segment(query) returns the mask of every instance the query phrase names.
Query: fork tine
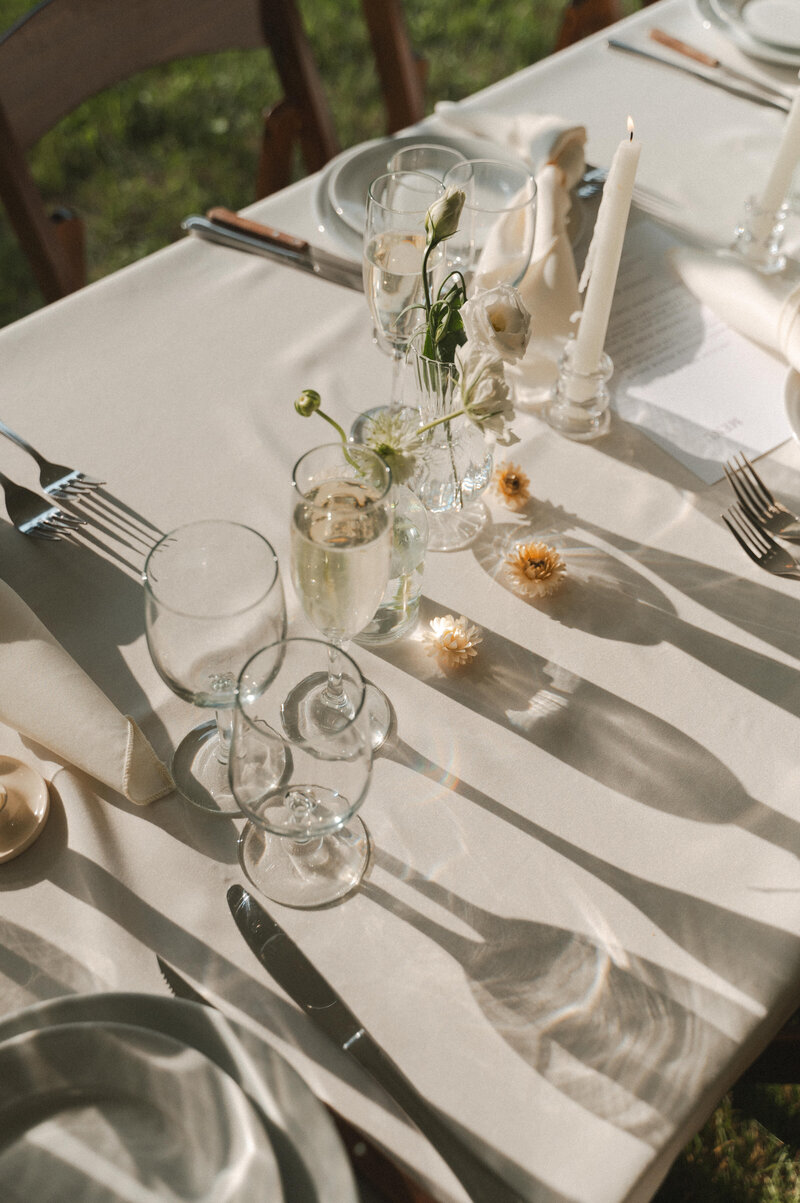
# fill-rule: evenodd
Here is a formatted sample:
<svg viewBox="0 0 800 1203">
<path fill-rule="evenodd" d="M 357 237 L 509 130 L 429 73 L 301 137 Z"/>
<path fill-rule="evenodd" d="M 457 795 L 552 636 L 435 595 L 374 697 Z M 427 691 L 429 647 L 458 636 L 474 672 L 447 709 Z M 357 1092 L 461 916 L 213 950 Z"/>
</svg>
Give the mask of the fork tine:
<svg viewBox="0 0 800 1203">
<path fill-rule="evenodd" d="M 732 461 L 735 470 L 730 473 L 726 464 L 724 468 L 729 481 L 740 503 L 745 507 L 749 508 L 749 512 L 757 523 L 759 519 L 759 514 L 763 514 L 764 504 L 755 492 L 749 480 L 743 474 L 744 468 Z"/>
<path fill-rule="evenodd" d="M 743 466 L 742 470 L 748 473 L 753 483 L 760 491 L 765 500 L 767 505 L 776 505 L 775 498 L 766 486 L 754 467 L 744 453 L 740 453 L 740 458 L 743 462 Z"/>
<path fill-rule="evenodd" d="M 76 518 L 61 511 L 57 511 L 46 519 L 52 526 L 65 530 L 74 530 L 83 525 L 86 525 L 86 520 L 82 519 Z"/>
<path fill-rule="evenodd" d="M 749 496 L 744 482 L 738 480 L 736 476 L 729 473 L 727 467 L 724 468 L 737 498 L 739 507 L 752 524 L 760 530 L 763 530 L 767 517 L 760 505 L 754 506 Z"/>
<path fill-rule="evenodd" d="M 730 513 L 738 523 L 740 530 L 765 554 L 771 550 L 781 550 L 779 545 L 765 529 L 750 520 L 748 516 L 741 508 L 731 507 Z"/>
<path fill-rule="evenodd" d="M 80 483 L 86 486 L 87 489 L 95 489 L 104 486 L 107 482 L 98 478 L 87 475 L 83 473 L 79 473 L 77 478 Z"/>
<path fill-rule="evenodd" d="M 722 515 L 723 520 L 728 527 L 731 533 L 749 558 L 759 565 L 760 562 L 759 558 L 741 536 L 728 518 L 726 514 Z"/>
<path fill-rule="evenodd" d="M 43 524 L 38 524 L 28 528 L 24 533 L 26 537 L 34 537 L 53 541 L 57 541 L 61 539 L 61 535 L 45 529 Z"/>
</svg>

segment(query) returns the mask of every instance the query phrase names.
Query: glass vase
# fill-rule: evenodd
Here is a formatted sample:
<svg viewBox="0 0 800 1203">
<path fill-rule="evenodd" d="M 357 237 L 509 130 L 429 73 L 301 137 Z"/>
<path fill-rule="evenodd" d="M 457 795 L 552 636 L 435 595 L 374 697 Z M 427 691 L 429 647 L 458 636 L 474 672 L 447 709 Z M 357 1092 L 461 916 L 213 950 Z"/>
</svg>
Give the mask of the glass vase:
<svg viewBox="0 0 800 1203">
<path fill-rule="evenodd" d="M 488 512 L 480 497 L 491 481 L 493 466 L 492 448 L 477 425 L 461 414 L 451 420 L 441 421 L 424 435 L 419 467 L 410 485 L 428 511 L 430 530 L 427 550 L 438 551 L 458 550 L 469 545 L 483 528 L 488 518 Z M 461 410 L 457 365 L 443 363 L 427 358 L 421 351 L 421 336 L 417 335 L 409 343 L 408 365 L 415 388 L 421 426 Z"/>
<path fill-rule="evenodd" d="M 427 512 L 419 498 L 406 485 L 394 485 L 392 490 L 393 540 L 389 583 L 380 604 L 369 625 L 355 637 L 355 642 L 368 647 L 395 642 L 413 630 L 417 624 L 426 550 L 428 545 L 429 523 Z"/>
</svg>

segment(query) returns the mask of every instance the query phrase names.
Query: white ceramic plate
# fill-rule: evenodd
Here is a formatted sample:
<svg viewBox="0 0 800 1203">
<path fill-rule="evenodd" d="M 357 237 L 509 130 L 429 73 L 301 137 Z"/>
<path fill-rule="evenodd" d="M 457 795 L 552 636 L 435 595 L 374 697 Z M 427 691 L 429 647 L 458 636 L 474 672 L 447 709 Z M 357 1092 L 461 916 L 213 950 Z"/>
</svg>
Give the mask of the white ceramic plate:
<svg viewBox="0 0 800 1203">
<path fill-rule="evenodd" d="M 119 1023 L 75 1023 L 24 1032 L 0 1045 L 0 1196 L 5 1200 L 35 1200 L 39 1203 L 60 1203 L 71 1198 L 86 1203 L 109 1203 L 113 1200 L 202 1200 L 206 1203 L 280 1203 L 284 1198 L 276 1159 L 260 1117 L 236 1082 L 200 1052 L 163 1033 Z"/>
<path fill-rule="evenodd" d="M 466 158 L 490 158 L 518 163 L 520 159 L 508 151 L 483 139 L 472 138 L 468 135 L 443 136 L 435 134 L 423 133 L 376 140 L 359 146 L 339 157 L 328 179 L 327 187 L 331 206 L 342 222 L 361 235 L 364 229 L 366 205 L 369 186 L 374 179 L 388 170 L 388 163 L 393 154 L 403 147 L 424 143 L 452 147 Z"/>
<path fill-rule="evenodd" d="M 218 1011 L 194 1003 L 148 994 L 105 993 L 69 996 L 31 1006 L 0 1022 L 0 1046 L 17 1035 L 65 1024 L 128 1024 L 167 1036 L 204 1055 L 228 1076 L 255 1105 L 277 1162 L 283 1194 L 275 1196 L 289 1203 L 358 1203 L 358 1195 L 347 1155 L 330 1117 L 297 1072 L 273 1048 L 242 1025 L 227 1021 Z"/>
<path fill-rule="evenodd" d="M 748 56 L 772 64 L 800 68 L 800 52 L 795 53 L 774 48 L 756 40 L 727 22 L 716 9 L 711 0 L 693 0 L 696 12 L 703 23 L 715 28 L 730 40 Z"/>
<path fill-rule="evenodd" d="M 712 0 L 713 6 L 723 19 L 740 32 L 756 41 L 786 52 L 800 52 L 800 6 L 796 0 Z"/>
<path fill-rule="evenodd" d="M 796 439 L 800 440 L 800 374 L 792 369 L 787 377 L 784 394 L 785 411 L 793 434 Z"/>
</svg>

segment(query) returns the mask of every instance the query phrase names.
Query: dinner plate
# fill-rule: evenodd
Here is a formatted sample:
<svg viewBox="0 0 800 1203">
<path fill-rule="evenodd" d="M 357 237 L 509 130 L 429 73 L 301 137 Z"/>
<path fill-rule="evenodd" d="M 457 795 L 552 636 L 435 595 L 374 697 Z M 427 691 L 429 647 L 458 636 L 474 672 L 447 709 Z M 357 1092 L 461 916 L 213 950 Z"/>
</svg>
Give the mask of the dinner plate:
<svg viewBox="0 0 800 1203">
<path fill-rule="evenodd" d="M 699 18 L 704 24 L 714 27 L 750 57 L 776 65 L 800 68 L 800 52 L 792 52 L 768 45 L 753 38 L 743 30 L 738 29 L 722 17 L 710 0 L 693 0 L 695 10 Z"/>
<path fill-rule="evenodd" d="M 756 41 L 786 52 L 800 52 L 800 6 L 796 0 L 711 0 L 712 6 L 728 24 Z"/>
<path fill-rule="evenodd" d="M 253 1103 L 268 1136 L 277 1164 L 285 1203 L 358 1203 L 358 1195 L 347 1155 L 329 1115 L 300 1076 L 278 1052 L 243 1025 L 226 1020 L 219 1012 L 195 1003 L 148 994 L 102 993 L 68 996 L 33 1005 L 0 1021 L 0 1047 L 20 1034 L 66 1024 L 127 1024 L 166 1036 L 203 1055 L 229 1077 Z"/>
<path fill-rule="evenodd" d="M 76 1198 L 83 1203 L 109 1203 L 113 1200 L 202 1200 L 206 1203 L 277 1203 L 284 1199 L 276 1158 L 259 1115 L 235 1081 L 200 1052 L 171 1037 L 133 1025 L 103 1022 L 59 1024 L 22 1033 L 0 1045 L 0 1197 L 7 1203 L 13 1200 L 57 1203 Z"/>
<path fill-rule="evenodd" d="M 797 371 L 791 370 L 788 375 L 785 386 L 784 395 L 785 410 L 793 436 L 800 441 L 800 375 Z"/>
<path fill-rule="evenodd" d="M 388 162 L 396 151 L 404 147 L 423 143 L 451 147 L 467 158 L 489 158 L 518 163 L 520 158 L 507 150 L 486 140 L 463 136 L 445 136 L 425 133 L 378 139 L 361 145 L 339 157 L 328 178 L 327 185 L 331 207 L 342 222 L 359 235 L 363 234 L 369 186 L 374 179 L 388 170 Z"/>
</svg>

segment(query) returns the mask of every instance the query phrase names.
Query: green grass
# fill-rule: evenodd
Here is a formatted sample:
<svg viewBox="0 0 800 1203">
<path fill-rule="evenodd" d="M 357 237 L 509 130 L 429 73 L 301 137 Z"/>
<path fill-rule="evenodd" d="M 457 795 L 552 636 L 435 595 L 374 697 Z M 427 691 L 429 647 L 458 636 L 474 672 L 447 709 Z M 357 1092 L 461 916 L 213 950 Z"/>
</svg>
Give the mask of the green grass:
<svg viewBox="0 0 800 1203">
<path fill-rule="evenodd" d="M 276 78 L 264 53 L 248 52 L 182 63 L 147 73 L 86 103 L 37 146 L 32 159 L 35 176 L 51 207 L 69 205 L 87 219 L 90 278 L 98 278 L 178 238 L 182 216 L 220 203 L 238 209 L 252 200 L 261 110 L 280 97 Z M 800 1088 L 760 1087 L 725 1097 L 701 1133 L 683 1151 L 656 1199 L 662 1203 L 800 1203 Z M 552 46 L 563 0 L 405 0 L 412 41 L 430 62 L 428 101 L 460 98 L 542 57 Z M 343 147 L 383 133 L 383 111 L 357 0 L 299 0 L 327 90 Z M 0 326 L 42 305 L 39 294 L 4 215 L 0 213 Z M 0 0 L 0 28 L 6 28 L 28 8 L 26 0 Z"/>
</svg>

